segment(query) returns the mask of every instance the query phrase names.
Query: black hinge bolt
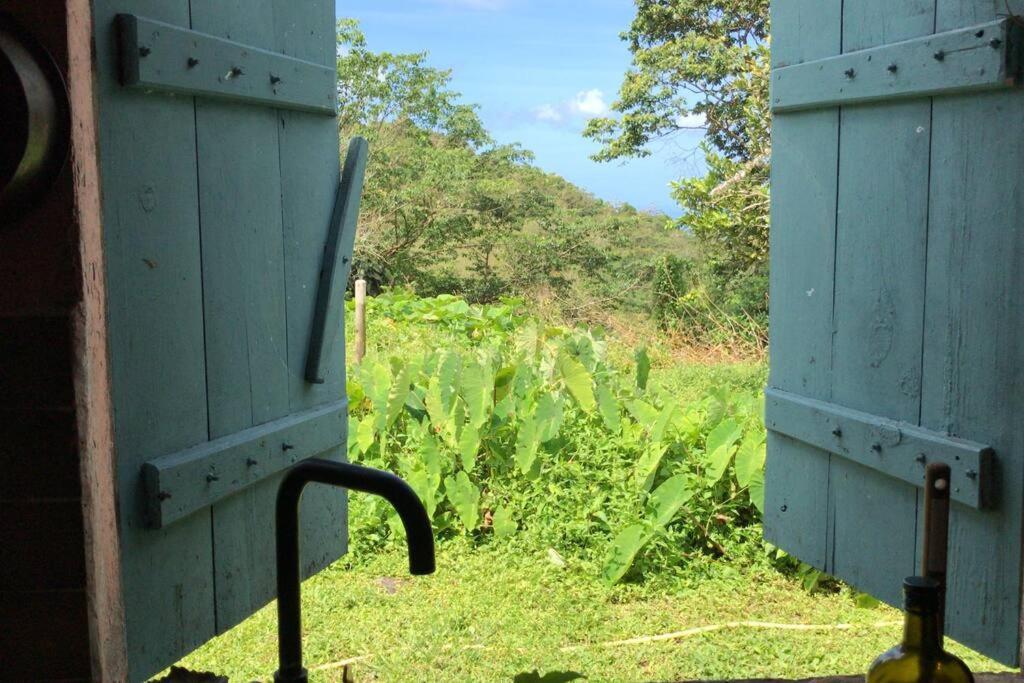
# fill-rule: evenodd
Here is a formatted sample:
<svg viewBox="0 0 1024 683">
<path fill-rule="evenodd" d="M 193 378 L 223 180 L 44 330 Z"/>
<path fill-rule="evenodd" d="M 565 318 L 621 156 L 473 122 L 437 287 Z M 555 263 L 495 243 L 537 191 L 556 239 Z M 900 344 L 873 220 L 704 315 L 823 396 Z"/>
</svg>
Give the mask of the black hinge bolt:
<svg viewBox="0 0 1024 683">
<path fill-rule="evenodd" d="M 272 85 L 276 85 L 281 82 L 282 79 L 278 76 L 271 74 L 270 77 L 270 81 Z"/>
<path fill-rule="evenodd" d="M 151 54 L 151 50 L 149 47 L 141 46 L 140 45 L 139 50 L 138 49 L 140 57 L 146 57 Z"/>
<path fill-rule="evenodd" d="M 841 429 L 839 427 L 835 427 L 831 432 L 833 436 L 837 438 L 841 438 L 843 433 Z"/>
<path fill-rule="evenodd" d="M 882 445 L 881 444 L 876 442 L 872 444 L 871 448 L 874 452 L 879 453 L 881 453 L 882 449 Z"/>
<path fill-rule="evenodd" d="M 206 480 L 209 484 L 217 481 L 221 478 L 215 473 L 211 472 L 206 475 Z"/>
<path fill-rule="evenodd" d="M 942 61 L 945 59 L 946 53 L 942 50 L 940 50 L 933 54 L 934 59 L 938 61 Z"/>
<path fill-rule="evenodd" d="M 281 447 L 283 452 L 284 451 L 286 452 L 292 450 L 296 447 L 292 444 L 288 443 L 283 443 Z"/>
<path fill-rule="evenodd" d="M 853 79 L 856 75 L 856 71 L 852 68 L 848 68 L 844 73 L 848 79 Z"/>
<path fill-rule="evenodd" d="M 894 63 L 892 63 L 888 65 L 887 70 L 891 73 L 896 73 L 898 70 L 898 65 Z"/>
<path fill-rule="evenodd" d="M 195 67 L 196 66 L 200 63 L 199 59 L 198 59 L 194 57 L 189 57 L 187 61 L 187 65 L 190 69 Z"/>
</svg>

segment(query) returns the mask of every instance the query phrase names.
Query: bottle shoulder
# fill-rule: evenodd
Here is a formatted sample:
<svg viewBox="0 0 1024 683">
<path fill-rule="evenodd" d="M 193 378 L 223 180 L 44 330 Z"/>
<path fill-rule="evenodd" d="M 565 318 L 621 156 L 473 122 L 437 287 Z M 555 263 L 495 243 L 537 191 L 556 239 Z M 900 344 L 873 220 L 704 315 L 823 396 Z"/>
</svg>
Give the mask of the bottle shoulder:
<svg viewBox="0 0 1024 683">
<path fill-rule="evenodd" d="M 871 666 L 866 677 L 867 683 L 915 683 L 926 680 L 932 683 L 974 683 L 973 675 L 962 660 L 946 652 L 941 653 L 937 662 L 927 664 L 920 651 L 910 650 L 897 646 L 879 656 Z"/>
</svg>

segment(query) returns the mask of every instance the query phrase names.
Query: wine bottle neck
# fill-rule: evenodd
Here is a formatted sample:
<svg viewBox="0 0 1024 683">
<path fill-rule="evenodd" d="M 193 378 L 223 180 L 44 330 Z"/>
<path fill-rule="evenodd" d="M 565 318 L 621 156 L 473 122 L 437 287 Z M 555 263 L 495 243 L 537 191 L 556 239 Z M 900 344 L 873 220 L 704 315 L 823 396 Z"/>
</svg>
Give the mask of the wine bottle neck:
<svg viewBox="0 0 1024 683">
<path fill-rule="evenodd" d="M 941 630 L 939 626 L 939 614 L 925 611 L 912 610 L 906 612 L 903 645 L 907 648 L 918 649 L 936 653 L 941 651 L 943 647 Z"/>
</svg>

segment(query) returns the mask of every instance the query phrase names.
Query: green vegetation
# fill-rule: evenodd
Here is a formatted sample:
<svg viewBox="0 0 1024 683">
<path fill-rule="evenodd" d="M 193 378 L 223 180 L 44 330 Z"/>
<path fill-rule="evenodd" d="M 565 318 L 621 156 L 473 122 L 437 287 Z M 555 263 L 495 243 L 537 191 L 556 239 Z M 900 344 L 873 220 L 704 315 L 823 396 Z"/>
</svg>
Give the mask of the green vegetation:
<svg viewBox="0 0 1024 683">
<path fill-rule="evenodd" d="M 306 660 L 316 681 L 341 681 L 347 662 L 358 680 L 503 681 L 570 680 L 558 671 L 596 681 L 638 681 L 771 676 L 799 677 L 864 671 L 873 657 L 899 639 L 899 615 L 774 552 L 761 540 L 756 501 L 763 432 L 756 400 L 765 375 L 762 364 L 679 364 L 657 347 L 640 354 L 613 334 L 536 319 L 515 299 L 481 307 L 450 296 L 423 299 L 398 290 L 368 301 L 368 355 L 360 367 L 351 367 L 351 459 L 397 470 L 415 486 L 432 512 L 438 543 L 438 574 L 408 578 L 400 529 L 379 500 L 356 494 L 350 497 L 351 553 L 303 587 Z M 276 666 L 276 615 L 272 605 L 183 661 L 184 666 L 227 674 L 234 680 L 267 679 Z M 977 671 L 997 666 L 961 648 L 954 648 Z"/>
<path fill-rule="evenodd" d="M 668 257 L 659 270 L 657 317 L 668 328 L 680 326 L 696 335 L 709 334 L 719 343 L 736 333 L 746 347 L 763 345 L 767 330 L 767 286 L 769 209 L 770 109 L 768 105 L 769 45 L 768 0 L 636 0 L 637 16 L 622 37 L 633 54 L 633 66 L 625 75 L 618 99 L 612 106 L 614 116 L 592 120 L 584 134 L 604 145 L 595 158 L 604 161 L 649 155 L 649 145 L 691 127 L 705 129 L 704 153 L 708 171 L 704 177 L 683 179 L 674 184 L 674 197 L 685 211 L 677 226 L 696 237 L 700 251 L 697 260 Z"/>
<path fill-rule="evenodd" d="M 649 309 L 650 281 L 656 260 L 666 254 L 684 258 L 694 252 L 689 237 L 667 226 L 667 218 L 603 202 L 561 178 L 531 166 L 532 154 L 516 145 L 496 145 L 471 105 L 463 104 L 450 86 L 451 73 L 426 66 L 426 55 L 370 52 L 356 22 L 347 19 L 338 25 L 341 136 L 364 135 L 372 145 L 353 271 L 365 275 L 372 293 L 385 286 L 405 286 L 422 295 L 459 294 L 472 301 L 494 302 L 502 296 L 515 295 L 550 303 L 557 311 L 574 318 L 584 318 L 610 308 L 637 311 Z"/>
</svg>

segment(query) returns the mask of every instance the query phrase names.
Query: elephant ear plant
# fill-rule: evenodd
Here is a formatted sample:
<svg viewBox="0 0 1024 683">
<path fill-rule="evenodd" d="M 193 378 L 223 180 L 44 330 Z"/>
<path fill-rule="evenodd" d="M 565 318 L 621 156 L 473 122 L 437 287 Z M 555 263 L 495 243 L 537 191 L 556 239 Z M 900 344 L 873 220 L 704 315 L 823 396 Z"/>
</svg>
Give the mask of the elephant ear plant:
<svg viewBox="0 0 1024 683">
<path fill-rule="evenodd" d="M 454 332 L 464 343 L 387 360 L 370 356 L 350 374 L 350 459 L 399 473 L 419 495 L 439 537 L 472 542 L 540 542 L 582 562 L 613 585 L 634 569 L 663 561 L 667 544 L 720 555 L 722 544 L 714 539 L 723 523 L 745 529 L 757 522 L 762 501 L 765 442 L 761 401 L 751 393 L 718 390 L 683 406 L 651 380 L 651 359 L 642 348 L 629 360 L 610 362 L 606 341 L 592 331 L 544 326 L 500 305 L 471 307 L 444 297 L 419 303 L 400 293 L 396 305 L 402 318 L 415 317 Z M 352 535 L 383 543 L 387 528 L 400 535 L 398 522 L 385 506 L 361 501 L 352 523 L 367 527 Z M 478 338 L 471 332 L 479 321 L 488 321 L 489 333 Z M 387 310 L 388 294 L 374 305 Z"/>
</svg>

